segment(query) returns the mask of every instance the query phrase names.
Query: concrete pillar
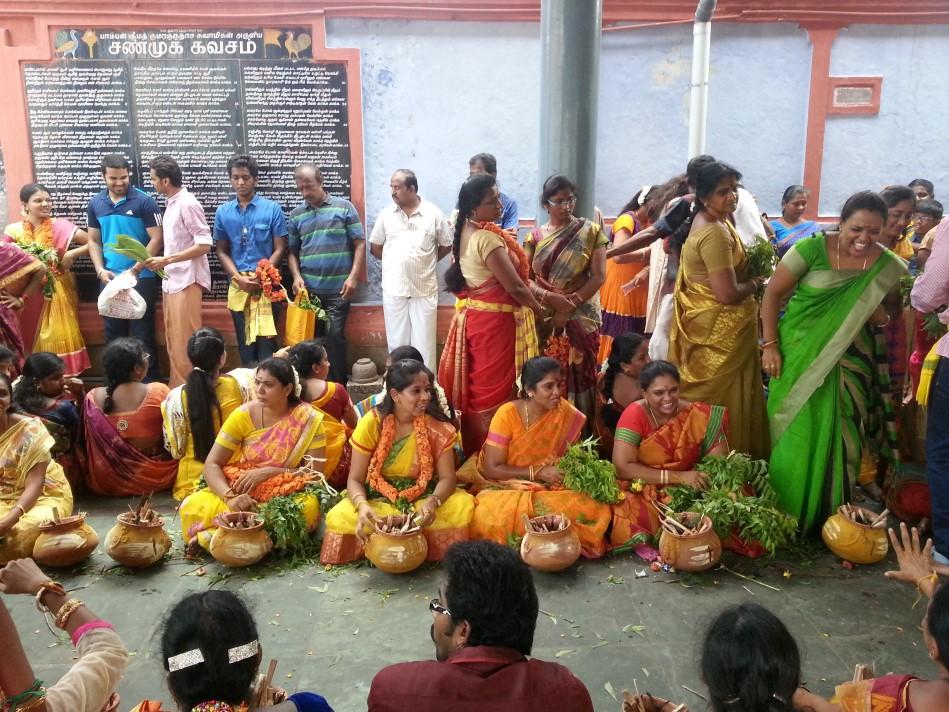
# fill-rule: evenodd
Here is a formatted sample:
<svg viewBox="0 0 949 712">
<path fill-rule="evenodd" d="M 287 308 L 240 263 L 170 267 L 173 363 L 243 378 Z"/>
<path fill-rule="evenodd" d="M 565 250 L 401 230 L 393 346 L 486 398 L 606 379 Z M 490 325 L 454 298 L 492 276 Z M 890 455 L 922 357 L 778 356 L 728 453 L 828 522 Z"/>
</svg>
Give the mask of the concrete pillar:
<svg viewBox="0 0 949 712">
<path fill-rule="evenodd" d="M 542 0 L 541 11 L 542 69 L 541 79 L 540 152 L 539 187 L 549 175 L 557 173 L 567 175 L 578 185 L 579 201 L 575 211 L 577 215 L 592 218 L 594 201 L 600 41 L 602 18 L 602 0 Z M 538 221 L 543 222 L 543 206 L 539 206 Z"/>
</svg>

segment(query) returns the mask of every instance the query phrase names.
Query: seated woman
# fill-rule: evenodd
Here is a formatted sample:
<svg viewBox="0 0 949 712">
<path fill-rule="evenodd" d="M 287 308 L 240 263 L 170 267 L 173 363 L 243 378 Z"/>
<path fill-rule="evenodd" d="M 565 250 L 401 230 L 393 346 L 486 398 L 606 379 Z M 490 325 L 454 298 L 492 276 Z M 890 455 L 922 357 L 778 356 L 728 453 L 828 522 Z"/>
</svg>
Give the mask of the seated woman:
<svg viewBox="0 0 949 712">
<path fill-rule="evenodd" d="M 428 544 L 428 560 L 439 561 L 452 544 L 468 539 L 468 529 L 474 507 L 474 497 L 456 488 L 453 447 L 456 432 L 439 404 L 433 388 L 434 376 L 420 361 L 402 360 L 392 363 L 386 374 L 386 394 L 381 404 L 361 418 L 352 436 L 352 461 L 347 487 L 347 496 L 328 512 L 320 560 L 325 564 L 347 563 L 363 555 L 362 539 L 377 519 L 411 508 L 418 513 Z"/>
<path fill-rule="evenodd" d="M 110 342 L 103 351 L 102 362 L 107 386 L 94 388 L 84 399 L 83 414 L 84 445 L 87 457 L 86 484 L 96 494 L 111 496 L 141 495 L 168 489 L 177 474 L 177 462 L 169 457 L 163 446 L 161 404 L 170 391 L 165 384 L 157 382 L 146 384 L 142 382 L 148 370 L 149 355 L 141 341 L 134 338 L 119 338 Z"/>
<path fill-rule="evenodd" d="M 640 376 L 643 398 L 628 406 L 618 421 L 612 460 L 621 486 L 626 490 L 633 481 L 641 485 L 641 492 L 627 492 L 623 500 L 613 506 L 613 524 L 610 541 L 614 547 L 629 543 L 635 544 L 646 543 L 659 531 L 660 523 L 655 504 L 659 489 L 667 485 L 683 485 L 700 488 L 704 486 L 706 475 L 693 469 L 705 455 L 725 455 L 729 451 L 726 437 L 727 413 L 724 407 L 684 401 L 679 396 L 680 377 L 677 367 L 666 361 L 653 361 L 644 368 Z"/>
<path fill-rule="evenodd" d="M 39 418 L 55 441 L 51 451 L 53 458 L 61 465 L 72 488 L 76 488 L 83 480 L 83 453 L 77 442 L 80 424 L 80 413 L 78 403 L 82 402 L 84 391 L 82 382 L 77 378 L 65 378 L 66 364 L 57 354 L 49 352 L 38 352 L 28 357 L 25 362 L 22 377 L 16 381 L 12 400 L 21 412 Z"/>
<path fill-rule="evenodd" d="M 631 403 L 641 398 L 642 394 L 639 378 L 643 367 L 649 362 L 648 341 L 642 334 L 629 332 L 613 339 L 605 370 L 600 373 L 597 378 L 594 427 L 596 437 L 598 437 L 601 456 L 608 460 L 612 458 L 616 425 L 625 408 Z"/>
<path fill-rule="evenodd" d="M 423 362 L 421 354 L 416 348 L 410 345 L 403 345 L 395 348 L 386 356 L 384 377 L 392 363 L 408 359 Z M 385 387 L 377 393 L 362 400 L 354 405 L 358 419 L 368 414 L 374 408 L 381 404 L 387 392 Z M 443 388 L 435 379 L 433 384 L 439 404 L 445 413 L 454 419 L 454 411 L 450 406 Z"/>
<path fill-rule="evenodd" d="M 211 590 L 187 595 L 171 608 L 165 621 L 161 639 L 161 652 L 168 688 L 174 698 L 175 708 L 184 712 L 232 712 L 249 709 L 271 712 L 333 712 L 323 696 L 307 692 L 299 692 L 287 698 L 284 691 L 272 687 L 262 691 L 263 677 L 258 674 L 263 652 L 254 618 L 241 600 L 230 591 Z M 161 702 L 148 700 L 137 705 L 131 712 L 159 712 L 162 708 Z"/>
<path fill-rule="evenodd" d="M 479 457 L 478 468 L 483 476 L 477 475 L 474 488 L 481 489 L 476 498 L 476 507 L 470 530 L 472 539 L 486 539 L 507 545 L 512 538 L 524 535 L 524 515 L 531 517 L 544 513 L 563 513 L 572 520 L 578 531 L 584 557 L 593 558 L 603 556 L 607 550 L 605 536 L 610 520 L 610 508 L 583 494 L 563 489 L 563 475 L 555 465 L 569 447 L 579 440 L 586 417 L 561 395 L 562 374 L 560 362 L 549 357 L 535 357 L 525 363 L 521 376 L 521 398 L 500 407 L 492 420 L 486 441 Z"/>
<path fill-rule="evenodd" d="M 279 497 L 291 497 L 298 505 L 308 531 L 313 532 L 319 523 L 319 502 L 315 494 L 302 492 L 311 477 L 295 474 L 297 469 L 309 463 L 322 468 L 325 456 L 325 433 L 322 413 L 299 399 L 295 371 L 284 358 L 273 358 L 263 361 L 257 368 L 255 378 L 256 399 L 237 408 L 224 422 L 204 463 L 204 477 L 207 487 L 189 494 L 179 508 L 183 532 L 189 545 L 196 537 L 196 543 L 207 550 L 216 527 L 213 521 L 217 515 L 229 511 L 256 511 L 258 505 Z M 284 544 L 276 537 L 273 544 L 279 548 Z"/>
<path fill-rule="evenodd" d="M 32 556 L 33 545 L 39 534 L 39 525 L 54 518 L 54 507 L 61 517 L 71 514 L 73 503 L 72 493 L 61 466 L 52 458 L 51 451 L 55 441 L 38 419 L 16 413 L 12 406 L 12 389 L 10 380 L 6 375 L 0 374 L 0 562 Z"/>
<path fill-rule="evenodd" d="M 325 347 L 319 338 L 294 345 L 289 352 L 290 361 L 300 377 L 302 389 L 301 398 L 323 413 L 326 433 L 326 466 L 327 480 L 335 487 L 344 487 L 349 471 L 351 449 L 348 439 L 358 420 L 354 406 L 345 387 L 338 383 L 327 380 L 331 364 Z"/>
</svg>

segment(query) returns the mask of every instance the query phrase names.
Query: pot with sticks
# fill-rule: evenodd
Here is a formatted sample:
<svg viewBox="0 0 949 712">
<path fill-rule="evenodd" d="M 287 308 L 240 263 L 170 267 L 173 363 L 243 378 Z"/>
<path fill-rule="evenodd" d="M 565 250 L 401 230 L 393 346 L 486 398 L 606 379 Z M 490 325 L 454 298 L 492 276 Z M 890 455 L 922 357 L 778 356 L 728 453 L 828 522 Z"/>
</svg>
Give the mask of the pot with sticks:
<svg viewBox="0 0 949 712">
<path fill-rule="evenodd" d="M 416 569 L 425 561 L 428 553 L 428 543 L 418 522 L 417 514 L 391 515 L 379 519 L 374 524 L 373 529 L 365 546 L 365 556 L 375 566 L 381 570 L 393 574 L 407 573 Z"/>
<path fill-rule="evenodd" d="M 32 558 L 41 566 L 64 567 L 75 565 L 87 559 L 96 548 L 99 542 L 98 533 L 85 521 L 86 513 L 60 518 L 58 508 L 53 508 L 53 518 L 38 526 L 40 533 L 33 546 Z"/>
<path fill-rule="evenodd" d="M 659 697 L 655 697 L 648 692 L 641 694 L 635 680 L 634 679 L 635 694 L 624 689 L 623 696 L 623 704 L 620 712 L 690 712 L 685 704 L 678 704 L 672 701 Z"/>
<path fill-rule="evenodd" d="M 879 562 L 887 556 L 889 545 L 886 529 L 888 514 L 888 509 L 879 514 L 863 508 L 845 504 L 840 506 L 835 514 L 828 518 L 822 529 L 822 539 L 829 549 L 837 556 L 846 561 L 858 564 L 871 564 Z"/>
<path fill-rule="evenodd" d="M 661 534 L 659 542 L 659 551 L 664 562 L 672 566 L 677 570 L 687 572 L 701 572 L 712 568 L 720 562 L 722 551 L 721 541 L 709 517 L 692 512 L 675 513 L 671 509 L 660 505 Z"/>
<path fill-rule="evenodd" d="M 553 572 L 564 570 L 577 561 L 581 552 L 581 547 L 578 533 L 569 518 L 563 514 L 557 513 L 528 519 L 525 514 L 525 533 L 520 545 L 520 553 L 522 560 L 532 568 L 540 571 Z"/>
<path fill-rule="evenodd" d="M 108 555 L 118 563 L 129 568 L 146 568 L 160 561 L 171 548 L 172 542 L 164 527 L 164 519 L 154 510 L 150 508 L 150 496 L 143 496 L 136 508 L 118 515 L 116 524 L 107 534 L 105 544 Z"/>
<path fill-rule="evenodd" d="M 214 559 L 225 566 L 234 567 L 245 567 L 256 563 L 265 557 L 273 548 L 272 540 L 264 528 L 264 521 L 254 513 L 237 511 L 219 514 L 214 520 L 217 529 L 211 539 L 209 546 L 209 551 Z"/>
</svg>

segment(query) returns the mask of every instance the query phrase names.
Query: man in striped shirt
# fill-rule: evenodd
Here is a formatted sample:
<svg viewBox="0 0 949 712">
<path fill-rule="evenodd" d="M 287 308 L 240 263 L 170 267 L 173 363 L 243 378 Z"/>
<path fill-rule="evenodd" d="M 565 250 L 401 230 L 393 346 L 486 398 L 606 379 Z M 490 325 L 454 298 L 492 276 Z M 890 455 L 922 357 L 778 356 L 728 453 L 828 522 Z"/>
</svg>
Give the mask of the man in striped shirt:
<svg viewBox="0 0 949 712">
<path fill-rule="evenodd" d="M 321 172 L 315 164 L 307 162 L 298 165 L 293 176 L 304 201 L 291 212 L 288 228 L 290 253 L 289 264 L 293 279 L 293 289 L 295 293 L 305 288 L 309 294 L 318 297 L 329 318 L 329 326 L 326 331 L 326 346 L 330 362 L 330 379 L 345 384 L 348 364 L 346 342 L 344 333 L 350 305 L 365 267 L 365 234 L 357 212 L 351 202 L 329 194 L 323 189 Z"/>
</svg>

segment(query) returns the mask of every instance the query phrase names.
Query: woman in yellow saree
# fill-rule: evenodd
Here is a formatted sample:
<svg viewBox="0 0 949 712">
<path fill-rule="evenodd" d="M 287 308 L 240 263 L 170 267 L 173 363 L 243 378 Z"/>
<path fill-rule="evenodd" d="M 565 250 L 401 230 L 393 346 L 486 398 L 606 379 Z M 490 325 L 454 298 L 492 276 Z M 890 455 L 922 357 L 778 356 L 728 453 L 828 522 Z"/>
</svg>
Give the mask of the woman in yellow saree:
<svg viewBox="0 0 949 712">
<path fill-rule="evenodd" d="M 32 556 L 33 545 L 39 534 L 39 525 L 53 517 L 55 508 L 61 518 L 72 513 L 73 496 L 61 466 L 52 458 L 51 451 L 55 441 L 39 419 L 12 413 L 12 388 L 10 380 L 5 374 L 0 374 L 0 564 L 15 559 Z"/>
<path fill-rule="evenodd" d="M 363 540 L 379 518 L 402 512 L 415 511 L 428 544 L 428 561 L 440 561 L 451 544 L 469 539 L 469 525 L 474 507 L 474 497 L 456 487 L 453 446 L 456 431 L 440 406 L 433 387 L 434 375 L 418 360 L 401 360 L 393 363 L 386 372 L 386 394 L 381 404 L 361 418 L 352 436 L 352 461 L 345 497 L 328 512 L 320 560 L 324 565 L 346 563 L 363 557 Z"/>
<path fill-rule="evenodd" d="M 289 359 L 299 376 L 302 388 L 301 398 L 323 413 L 326 436 L 326 460 L 325 469 L 327 480 L 333 487 L 344 488 L 348 476 L 351 457 L 349 438 L 357 423 L 356 411 L 345 387 L 328 379 L 331 364 L 322 338 L 297 343 L 289 351 Z"/>
<path fill-rule="evenodd" d="M 702 166 L 697 173 L 693 223 L 681 251 L 681 262 L 674 295 L 674 317 L 670 335 L 668 360 L 677 365 L 682 377 L 682 395 L 689 400 L 723 406 L 728 410 L 730 421 L 728 436 L 732 448 L 756 458 L 766 458 L 771 453 L 758 346 L 758 306 L 755 296 L 762 282 L 760 278 L 747 276 L 748 262 L 742 242 L 728 218 L 737 206 L 737 188 L 741 173 L 724 163 L 714 162 Z"/>
<path fill-rule="evenodd" d="M 472 539 L 485 539 L 508 545 L 525 533 L 524 519 L 547 513 L 563 513 L 574 523 L 580 538 L 583 556 L 596 559 L 607 553 L 606 532 L 611 518 L 609 506 L 595 501 L 587 495 L 562 488 L 563 477 L 556 464 L 570 446 L 579 440 L 586 417 L 561 396 L 562 371 L 559 361 L 548 357 L 536 357 L 527 361 L 521 373 L 522 398 L 504 405 L 495 414 L 477 464 L 471 461 L 462 468 L 469 475 L 475 489 L 480 489 L 470 530 Z"/>
<path fill-rule="evenodd" d="M 628 490 L 620 502 L 613 505 L 613 520 L 610 541 L 613 548 L 628 544 L 638 548 L 636 552 L 646 555 L 646 549 L 638 547 L 651 541 L 661 527 L 655 502 L 662 497 L 661 490 L 666 485 L 704 487 L 706 475 L 693 469 L 705 455 L 725 455 L 729 451 L 726 437 L 727 413 L 723 407 L 685 401 L 679 397 L 680 378 L 678 368 L 666 361 L 653 361 L 643 369 L 640 380 L 643 390 L 643 399 L 628 405 L 617 424 L 613 460 L 621 487 Z"/>
<path fill-rule="evenodd" d="M 292 368 L 285 359 L 273 358 L 263 361 L 257 368 L 255 378 L 256 400 L 237 408 L 225 421 L 205 461 L 204 475 L 207 486 L 188 495 L 179 508 L 185 542 L 207 549 L 216 527 L 214 520 L 220 514 L 230 511 L 257 511 L 258 505 L 280 497 L 291 498 L 297 502 L 308 531 L 313 532 L 319 523 L 319 503 L 315 494 L 303 491 L 311 478 L 294 473 L 308 457 L 321 464 L 324 459 L 325 438 L 322 414 L 296 395 L 296 378 Z M 275 546 L 280 547 L 282 543 L 275 537 Z"/>
</svg>

